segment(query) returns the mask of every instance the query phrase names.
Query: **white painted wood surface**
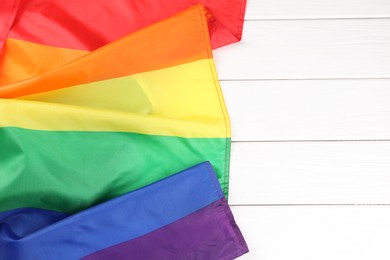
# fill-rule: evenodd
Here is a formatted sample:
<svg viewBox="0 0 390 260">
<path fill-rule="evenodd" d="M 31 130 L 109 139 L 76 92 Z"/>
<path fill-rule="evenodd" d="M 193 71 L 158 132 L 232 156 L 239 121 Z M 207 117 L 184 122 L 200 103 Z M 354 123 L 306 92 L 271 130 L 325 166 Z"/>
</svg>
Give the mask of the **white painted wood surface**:
<svg viewBox="0 0 390 260">
<path fill-rule="evenodd" d="M 252 20 L 255 19 L 307 19 L 330 18 L 367 18 L 390 17 L 390 6 L 388 0 L 306 0 L 248 0 L 246 19 Z"/>
<path fill-rule="evenodd" d="M 282 204 L 363 204 L 390 203 L 390 142 L 375 141 L 371 142 L 350 142 L 341 141 L 337 142 L 263 142 L 233 143 L 232 148 L 230 196 L 229 203 L 233 205 Z"/>
<path fill-rule="evenodd" d="M 390 77 L 390 19 L 364 19 L 336 20 L 281 20 L 247 21 L 244 26 L 243 43 L 224 47 L 216 50 L 215 55 L 219 77 L 223 80 L 240 79 L 264 79 L 349 78 L 374 78 Z"/>
<path fill-rule="evenodd" d="M 390 227 L 389 223 L 390 207 L 382 206 L 320 206 L 250 207 L 231 207 L 236 220 L 247 240 L 251 251 L 239 259 L 245 260 L 386 260 L 390 259 Z"/>
<path fill-rule="evenodd" d="M 236 219 L 246 239 L 251 252 L 240 259 L 258 260 L 390 260 L 390 29 L 390 0 L 248 0 L 243 42 L 215 50 L 215 56 L 218 72 L 232 123 L 233 138 L 231 165 L 230 203 Z"/>
<path fill-rule="evenodd" d="M 232 123 L 232 137 L 233 141 L 288 140 L 359 140 L 390 139 L 390 79 L 386 80 L 286 80 L 264 81 L 229 81 L 221 82 L 223 91 Z"/>
</svg>

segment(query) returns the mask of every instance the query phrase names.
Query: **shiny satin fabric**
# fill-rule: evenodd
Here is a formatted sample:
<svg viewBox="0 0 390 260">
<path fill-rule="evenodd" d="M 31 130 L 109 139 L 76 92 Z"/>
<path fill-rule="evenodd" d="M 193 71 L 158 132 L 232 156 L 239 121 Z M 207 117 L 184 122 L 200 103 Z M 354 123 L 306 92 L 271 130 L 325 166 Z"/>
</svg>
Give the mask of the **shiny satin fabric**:
<svg viewBox="0 0 390 260">
<path fill-rule="evenodd" d="M 70 0 L 66 1 L 58 0 L 3 0 L 0 10 L 0 36 L 0 52 L 3 56 L 0 62 L 0 86 L 5 85 L 36 76 L 65 64 L 85 55 L 89 52 L 136 31 L 184 10 L 197 3 L 204 3 L 207 11 L 206 20 L 212 48 L 217 48 L 241 40 L 246 0 L 141 0 L 122 0 L 108 1 L 104 0 L 86 1 Z"/>
<path fill-rule="evenodd" d="M 3 174 L 0 186 L 0 211 L 23 207 L 36 207 L 70 213 L 74 213 L 135 189 L 142 187 L 190 166 L 207 160 L 212 163 L 224 192 L 228 195 L 230 146 L 230 125 L 212 58 L 204 9 L 200 4 L 180 13 L 120 39 L 62 67 L 36 77 L 0 88 L 0 101 L 0 141 L 5 149 L 0 152 L 0 170 Z M 176 52 L 181 47 L 182 52 Z"/>
<path fill-rule="evenodd" d="M 226 201 L 229 186 L 230 126 L 212 55 L 212 49 L 240 40 L 245 4 L 244 0 L 212 1 L 173 0 L 165 1 L 114 1 L 6 0 L 0 8 L 0 45 L 1 50 L 0 75 L 0 181 L 0 259 L 118 259 L 232 259 L 246 252 L 247 248 L 230 212 Z M 174 173 L 204 161 L 211 162 L 196 166 L 182 173 L 169 177 Z"/>
<path fill-rule="evenodd" d="M 246 2 L 242 0 L 116 0 L 109 1 L 103 0 L 86 1 L 72 0 L 64 1 L 60 0 L 1 0 L 7 5 L 11 5 L 10 9 L 18 3 L 15 19 L 9 18 L 12 23 L 8 37 L 47 45 L 74 49 L 93 50 L 117 39 L 182 11 L 196 4 L 201 3 L 207 8 L 208 12 L 207 18 L 213 49 L 241 40 L 243 20 Z"/>
<path fill-rule="evenodd" d="M 135 259 L 140 260 L 161 259 L 189 259 L 204 260 L 233 259 L 247 252 L 248 248 L 235 222 L 210 164 L 205 162 L 173 175 L 167 178 L 104 203 L 71 216 L 58 212 L 28 208 L 21 209 L 0 213 L 0 259 L 17 259 L 30 260 L 43 259 L 47 260 L 100 259 Z"/>
</svg>

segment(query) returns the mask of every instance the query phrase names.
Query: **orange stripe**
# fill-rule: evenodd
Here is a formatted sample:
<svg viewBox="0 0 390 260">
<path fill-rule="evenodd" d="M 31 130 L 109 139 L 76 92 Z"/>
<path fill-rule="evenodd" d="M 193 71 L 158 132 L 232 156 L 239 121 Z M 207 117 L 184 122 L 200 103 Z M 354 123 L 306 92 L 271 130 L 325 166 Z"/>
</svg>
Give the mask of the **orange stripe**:
<svg viewBox="0 0 390 260">
<path fill-rule="evenodd" d="M 5 45 L 5 53 L 1 61 L 0 68 L 0 86 L 12 83 L 39 75 L 61 66 L 89 53 L 88 51 L 63 48 L 48 46 L 16 39 L 8 38 Z"/>
<path fill-rule="evenodd" d="M 201 5 L 197 5 L 185 11 L 142 30 L 138 31 L 88 54 L 73 62 L 65 65 L 58 69 L 42 75 L 20 82 L 6 86 L 0 87 L 0 98 L 10 98 L 58 89 L 75 85 L 101 80 L 129 75 L 168 67 L 208 58 L 212 57 L 205 14 L 205 8 Z"/>
</svg>

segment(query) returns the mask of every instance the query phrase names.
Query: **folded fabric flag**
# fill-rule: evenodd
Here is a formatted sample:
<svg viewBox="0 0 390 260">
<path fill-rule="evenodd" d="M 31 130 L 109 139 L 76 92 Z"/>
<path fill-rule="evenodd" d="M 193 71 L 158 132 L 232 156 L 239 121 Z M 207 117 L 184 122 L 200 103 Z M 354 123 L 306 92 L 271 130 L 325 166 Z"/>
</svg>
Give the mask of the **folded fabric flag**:
<svg viewBox="0 0 390 260">
<path fill-rule="evenodd" d="M 135 259 L 139 260 L 162 259 L 176 260 L 189 259 L 206 260 L 233 259 L 247 252 L 248 248 L 235 222 L 210 164 L 206 162 L 193 167 L 162 180 L 71 216 L 58 212 L 32 208 L 22 208 L 0 213 L 0 259 L 17 259 L 30 260 L 43 259 L 47 260 L 86 259 Z"/>
<path fill-rule="evenodd" d="M 74 213 L 122 194 L 149 184 L 190 166 L 207 160 L 211 162 L 226 195 L 228 191 L 228 174 L 230 150 L 230 131 L 229 122 L 215 70 L 208 35 L 205 10 L 202 5 L 197 5 L 181 13 L 139 31 L 99 49 L 58 69 L 36 77 L 0 88 L 0 131 L 0 170 L 1 174 L 0 191 L 0 211 L 23 207 L 32 207 Z"/>
<path fill-rule="evenodd" d="M 230 148 L 230 124 L 216 73 L 211 49 L 239 40 L 241 36 L 244 1 L 205 1 L 206 9 L 202 3 L 186 9 L 193 0 L 145 1 L 112 1 L 6 0 L 0 11 L 0 136 L 0 259 L 108 259 L 232 259 L 246 252 L 247 248 L 227 206 L 226 199 L 228 193 Z M 204 161 L 210 161 L 215 173 L 209 164 L 201 164 L 176 176 L 172 174 Z M 225 17 L 226 12 L 232 9 L 231 14 Z"/>
<path fill-rule="evenodd" d="M 0 10 L 0 51 L 5 43 L 4 58 L 0 64 L 0 86 L 41 74 L 84 55 L 89 52 L 140 29 L 173 15 L 190 7 L 196 3 L 203 3 L 207 9 L 206 16 L 212 47 L 215 48 L 241 40 L 244 13 L 246 0 L 123 0 L 98 0 L 90 1 L 68 0 L 2 0 Z M 26 60 L 34 64 L 34 67 L 26 66 Z"/>
</svg>

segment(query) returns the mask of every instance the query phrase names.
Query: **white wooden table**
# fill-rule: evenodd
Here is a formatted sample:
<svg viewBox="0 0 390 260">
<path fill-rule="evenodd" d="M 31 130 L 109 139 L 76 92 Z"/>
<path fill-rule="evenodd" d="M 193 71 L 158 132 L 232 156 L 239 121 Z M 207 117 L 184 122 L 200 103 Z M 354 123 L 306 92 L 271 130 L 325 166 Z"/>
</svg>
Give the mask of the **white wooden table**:
<svg viewBox="0 0 390 260">
<path fill-rule="evenodd" d="M 230 200 L 235 217 L 246 239 L 251 252 L 240 259 L 284 260 L 390 260 L 390 0 L 248 0 L 243 42 L 216 50 L 215 57 L 219 75 L 232 123 L 233 139 L 232 150 Z"/>
</svg>

